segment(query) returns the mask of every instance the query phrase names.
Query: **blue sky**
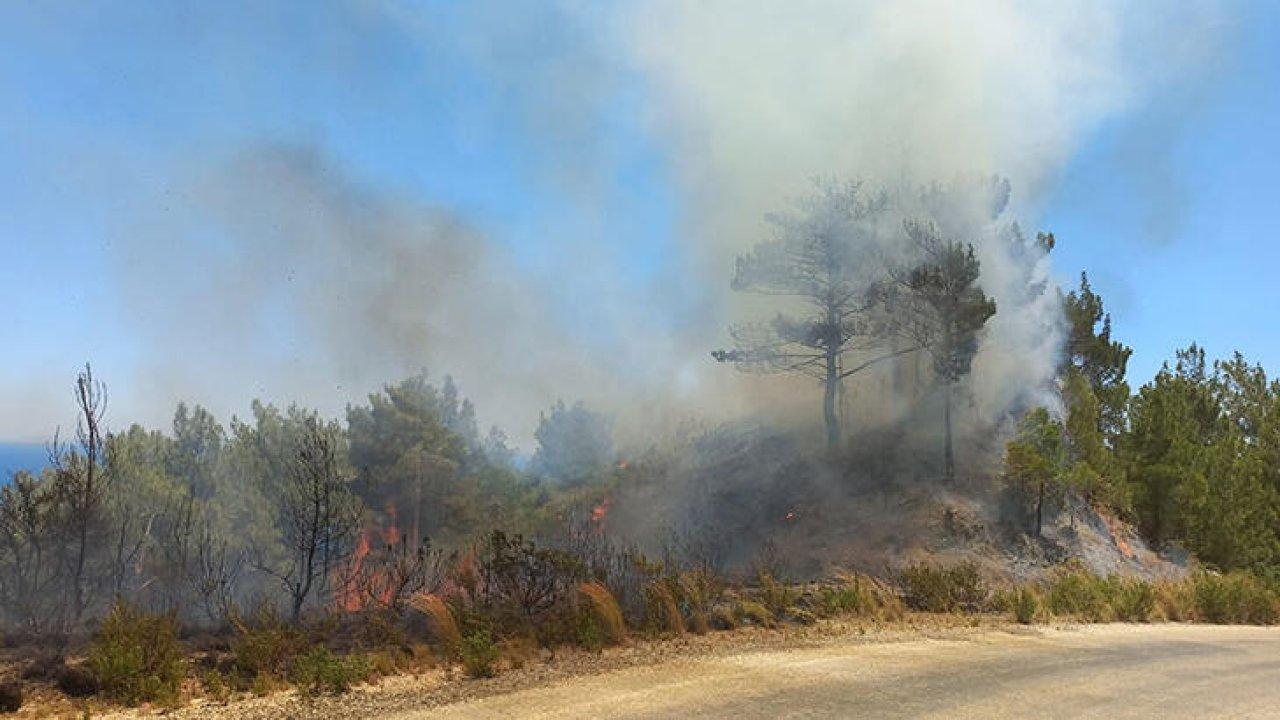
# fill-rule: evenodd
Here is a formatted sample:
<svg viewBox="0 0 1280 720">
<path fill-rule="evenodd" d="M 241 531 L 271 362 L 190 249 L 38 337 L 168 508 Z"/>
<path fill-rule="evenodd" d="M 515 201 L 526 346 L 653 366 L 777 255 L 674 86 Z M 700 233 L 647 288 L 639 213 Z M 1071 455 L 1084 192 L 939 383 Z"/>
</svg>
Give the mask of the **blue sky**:
<svg viewBox="0 0 1280 720">
<path fill-rule="evenodd" d="M 550 267 L 590 236 L 629 269 L 623 284 L 644 288 L 671 279 L 683 246 L 678 222 L 684 212 L 667 148 L 641 126 L 648 91 L 644 80 L 600 51 L 588 29 L 528 6 L 428 2 L 409 13 L 367 11 L 358 3 L 199 3 L 11 3 L 0 9 L 0 299 L 7 318 L 0 330 L 0 438 L 42 437 L 48 423 L 26 420 L 31 407 L 66 394 L 48 389 L 89 357 L 110 376 L 125 379 L 156 346 L 140 340 L 138 310 L 122 299 L 120 264 L 130 262 L 122 246 L 140 212 L 180 212 L 177 179 L 193 164 L 249 144 L 280 143 L 318 148 L 352 183 L 453 211 L 490 237 L 531 271 Z M 1175 349 L 1195 339 L 1219 356 L 1236 348 L 1270 368 L 1280 368 L 1280 336 L 1273 327 L 1280 300 L 1276 162 L 1279 157 L 1280 7 L 1260 2 L 1234 8 L 1245 19 L 1212 81 L 1134 108 L 1090 129 L 1056 179 L 1036 224 L 1059 235 L 1054 269 L 1067 285 L 1085 268 L 1114 313 L 1116 335 L 1136 348 L 1131 376 L 1145 381 Z M 590 298 L 605 280 L 569 277 L 552 292 L 551 308 L 572 326 L 595 327 Z M 581 73 L 583 64 L 609 66 L 607 73 L 585 77 L 572 114 L 555 112 L 564 73 Z M 702 300 L 695 292 L 643 294 L 675 324 Z M 467 33 L 478 24 L 491 28 L 481 49 Z M 141 385 L 126 378 L 123 394 Z"/>
<path fill-rule="evenodd" d="M 1280 175 L 1280 4 L 1258 3 L 1241 7 L 1240 31 L 1211 82 L 1102 126 L 1066 168 L 1046 210 L 1042 225 L 1056 232 L 1061 242 L 1054 265 L 1063 282 L 1075 282 L 1071 275 L 1085 269 L 1113 315 L 1115 335 L 1135 348 L 1129 371 L 1134 380 L 1148 380 L 1177 349 L 1197 341 L 1216 357 L 1238 350 L 1275 373 L 1280 371 L 1280 284 L 1274 271 L 1280 264 Z"/>
</svg>

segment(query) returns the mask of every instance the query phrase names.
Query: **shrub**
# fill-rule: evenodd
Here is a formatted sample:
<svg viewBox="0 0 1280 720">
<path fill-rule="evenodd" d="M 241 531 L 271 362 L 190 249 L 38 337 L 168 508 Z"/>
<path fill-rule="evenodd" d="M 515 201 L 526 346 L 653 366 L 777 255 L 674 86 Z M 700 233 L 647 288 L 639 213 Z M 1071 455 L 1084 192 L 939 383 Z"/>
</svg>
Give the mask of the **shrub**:
<svg viewBox="0 0 1280 720">
<path fill-rule="evenodd" d="M 848 585 L 840 586 L 824 586 L 819 589 L 817 607 L 818 613 L 825 617 L 846 614 L 860 614 L 863 610 L 863 605 L 856 586 Z"/>
<path fill-rule="evenodd" d="M 1155 612 L 1161 619 L 1176 622 L 1193 620 L 1195 616 L 1195 592 L 1194 583 L 1189 580 L 1181 580 L 1175 581 L 1167 580 L 1156 583 L 1153 588 L 1155 599 Z"/>
<path fill-rule="evenodd" d="M 986 586 L 973 563 L 966 562 L 949 568 L 936 567 L 921 563 L 905 567 L 898 574 L 898 581 L 903 590 L 905 603 L 913 609 L 931 612 L 953 612 L 959 610 L 974 610 L 980 608 L 986 600 L 988 593 Z"/>
<path fill-rule="evenodd" d="M 397 612 L 382 607 L 362 612 L 362 622 L 359 627 L 361 637 L 366 646 L 373 647 L 404 646 L 408 640 L 406 634 Z M 397 606 L 404 605 L 404 600 L 397 601 Z"/>
<path fill-rule="evenodd" d="M 902 598 L 894 588 L 885 582 L 869 576 L 860 574 L 852 575 L 857 583 L 858 591 L 866 613 L 873 616 L 879 620 L 896 620 L 902 618 L 905 613 L 905 605 Z"/>
<path fill-rule="evenodd" d="M 1124 579 L 1116 578 L 1109 583 L 1112 589 L 1111 604 L 1113 615 L 1118 620 L 1126 622 L 1148 622 L 1155 611 L 1156 599 L 1155 591 L 1151 583 L 1140 579 Z"/>
<path fill-rule="evenodd" d="M 901 600 L 893 590 L 874 578 L 858 573 L 842 573 L 838 576 L 839 584 L 821 586 L 811 604 L 815 613 L 821 616 L 852 615 L 896 618 L 902 614 Z"/>
<path fill-rule="evenodd" d="M 706 618 L 709 626 L 722 630 L 732 630 L 738 627 L 739 621 L 735 611 L 736 607 L 722 604 L 713 607 L 708 617 Z"/>
<path fill-rule="evenodd" d="M 84 698 L 97 694 L 99 690 L 99 684 L 94 674 L 86 668 L 79 666 L 64 666 L 58 673 L 56 683 L 59 689 L 67 696 L 73 698 Z"/>
<path fill-rule="evenodd" d="M 786 584 L 778 581 L 771 573 L 762 572 L 757 575 L 760 602 L 775 616 L 780 615 L 795 603 L 800 593 Z"/>
<path fill-rule="evenodd" d="M 494 531 L 485 545 L 479 572 L 486 599 L 498 606 L 499 611 L 513 612 L 522 623 L 541 637 L 543 617 L 568 597 L 585 570 L 577 557 L 560 550 L 540 547 L 519 535 L 509 537 L 501 531 Z"/>
<path fill-rule="evenodd" d="M 438 595 L 429 593 L 417 593 L 408 600 L 408 605 L 426 618 L 429 631 L 443 654 L 456 657 L 460 647 L 462 636 L 453 613 L 448 606 Z"/>
<path fill-rule="evenodd" d="M 683 634 L 685 630 L 684 621 L 670 587 L 665 580 L 660 579 L 651 583 L 646 590 L 646 616 L 649 627 L 654 631 L 660 633 L 678 635 Z"/>
<path fill-rule="evenodd" d="M 295 659 L 289 677 L 299 688 L 300 693 L 305 696 L 313 696 L 321 694 L 340 694 L 349 690 L 352 684 L 366 678 L 370 672 L 366 659 L 356 656 L 336 656 L 323 646 L 317 646 Z"/>
<path fill-rule="evenodd" d="M 1110 602 L 1111 589 L 1106 581 L 1082 570 L 1072 569 L 1061 573 L 1051 581 L 1047 591 L 1047 608 L 1053 615 L 1074 617 L 1093 622 L 1102 622 L 1112 619 L 1112 610 Z"/>
<path fill-rule="evenodd" d="M 693 632 L 698 635 L 705 635 L 710 631 L 711 625 L 707 614 L 699 609 L 695 608 L 690 610 L 690 626 Z"/>
<path fill-rule="evenodd" d="M 1194 580 L 1194 601 L 1196 610 L 1200 618 L 1209 623 L 1222 624 L 1275 624 L 1280 617 L 1280 596 L 1255 576 L 1242 572 L 1232 572 L 1224 575 L 1202 574 Z"/>
<path fill-rule="evenodd" d="M 620 607 L 611 592 L 601 583 L 592 581 L 579 584 L 578 591 L 583 601 L 589 617 L 599 632 L 601 641 L 606 644 L 617 644 L 623 642 L 626 636 L 626 629 Z"/>
<path fill-rule="evenodd" d="M 201 684 L 207 696 L 217 702 L 225 702 L 230 699 L 231 691 L 231 686 L 227 681 L 223 674 L 216 668 L 211 668 L 200 674 L 200 678 Z"/>
<path fill-rule="evenodd" d="M 461 639 L 459 651 L 466 675 L 473 678 L 482 678 L 493 677 L 496 672 L 496 665 L 499 658 L 499 650 L 489 631 L 485 630 L 474 630 Z"/>
<path fill-rule="evenodd" d="M 0 684 L 0 712 L 10 713 L 17 712 L 22 706 L 24 699 L 22 685 L 18 682 L 5 682 Z"/>
<path fill-rule="evenodd" d="M 234 665 L 239 672 L 248 677 L 256 679 L 263 676 L 284 677 L 295 657 L 302 653 L 307 644 L 306 639 L 300 631 L 289 624 L 271 606 L 263 606 L 250 621 L 237 617 L 231 618 L 237 634 L 230 642 Z"/>
<path fill-rule="evenodd" d="M 1017 622 L 1021 624 L 1030 624 L 1034 622 L 1038 614 L 1040 602 L 1034 590 L 1028 587 L 1022 587 L 1015 592 L 1011 599 L 1012 611 Z"/>
<path fill-rule="evenodd" d="M 694 570 L 680 573 L 678 577 L 677 585 L 681 599 L 688 609 L 691 618 L 702 617 L 704 621 L 712 606 L 724 595 L 724 583 L 713 571 L 707 568 L 699 568 Z"/>
<path fill-rule="evenodd" d="M 734 620 L 738 625 L 749 623 L 766 628 L 775 627 L 775 616 L 761 603 L 749 600 L 740 600 L 734 607 Z"/>
<path fill-rule="evenodd" d="M 412 655 L 408 652 L 398 652 L 394 650 L 383 650 L 367 654 L 364 658 L 367 670 L 366 678 L 387 677 L 397 674 L 402 666 L 401 659 L 412 662 Z M 410 663 L 406 661 L 406 666 Z"/>
<path fill-rule="evenodd" d="M 595 619 L 592 615 L 583 613 L 580 617 L 576 631 L 575 639 L 578 645 L 592 652 L 600 652 L 605 644 Z"/>
<path fill-rule="evenodd" d="M 181 647 L 177 638 L 177 624 L 173 615 L 149 613 L 119 602 L 113 607 L 104 620 L 89 649 L 88 663 L 102 691 L 110 697 L 126 704 L 133 705 L 145 701 L 173 702 L 177 699 L 184 673 Z"/>
</svg>

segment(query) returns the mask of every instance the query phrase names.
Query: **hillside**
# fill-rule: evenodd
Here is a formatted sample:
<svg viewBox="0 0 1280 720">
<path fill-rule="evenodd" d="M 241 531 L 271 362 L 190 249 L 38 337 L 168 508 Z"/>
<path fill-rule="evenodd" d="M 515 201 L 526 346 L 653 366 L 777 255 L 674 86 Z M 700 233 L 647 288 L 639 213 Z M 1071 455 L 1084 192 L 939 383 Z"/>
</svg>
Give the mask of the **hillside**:
<svg viewBox="0 0 1280 720">
<path fill-rule="evenodd" d="M 838 569 L 849 568 L 880 575 L 916 561 L 947 564 L 972 561 L 991 579 L 1023 581 L 1036 578 L 1070 560 L 1099 575 L 1123 574 L 1152 579 L 1185 575 L 1186 559 L 1165 558 L 1148 547 L 1131 527 L 1076 497 L 1048 506 L 1042 536 L 1034 537 L 1027 501 L 1004 489 L 993 468 L 971 463 L 978 469 L 950 484 L 936 480 L 929 461 L 935 453 L 911 434 L 890 429 L 871 434 L 872 438 L 835 456 L 813 451 L 799 436 L 757 427 L 740 426 L 717 429 L 695 440 L 670 463 L 641 464 L 619 481 L 607 505 L 606 531 L 633 539 L 655 552 L 668 542 L 692 548 L 740 572 L 762 563 L 779 568 L 796 580 L 819 579 Z"/>
</svg>

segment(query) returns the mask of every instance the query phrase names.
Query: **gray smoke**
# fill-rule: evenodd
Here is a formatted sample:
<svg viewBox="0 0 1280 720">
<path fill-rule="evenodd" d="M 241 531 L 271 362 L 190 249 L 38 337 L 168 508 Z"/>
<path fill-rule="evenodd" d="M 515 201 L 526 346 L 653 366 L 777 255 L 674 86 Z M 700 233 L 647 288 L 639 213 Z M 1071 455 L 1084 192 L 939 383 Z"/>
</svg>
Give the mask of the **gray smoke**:
<svg viewBox="0 0 1280 720">
<path fill-rule="evenodd" d="M 482 422 L 498 422 L 527 446 L 539 410 L 563 396 L 618 414 L 622 436 L 640 438 L 692 415 L 712 421 L 752 414 L 816 421 L 817 390 L 803 381 L 744 377 L 710 361 L 707 350 L 727 344 L 726 327 L 760 309 L 727 289 L 734 256 L 766 236 L 765 215 L 807 191 L 814 176 L 860 178 L 889 187 L 1001 174 L 1013 181 L 1013 202 L 1003 218 L 976 220 L 965 228 L 981 252 L 984 288 L 1001 304 L 971 381 L 979 414 L 993 418 L 1050 378 L 1060 343 L 1054 292 L 1025 297 L 1026 278 L 1051 283 L 1049 262 L 1013 257 L 1000 239 L 1014 217 L 1033 235 L 1038 204 L 1064 165 L 1093 131 L 1209 64 L 1221 34 L 1216 3 L 1153 8 L 1136 3 L 885 0 L 873 2 L 659 1 L 635 4 L 475 2 L 440 18 L 437 10 L 390 2 L 352 2 L 349 13 L 394 25 L 420 50 L 424 65 L 444 46 L 496 81 L 506 119 L 527 136 L 535 184 L 571 207 L 571 220 L 531 230 L 543 238 L 539 258 L 520 257 L 483 217 L 359 181 L 317 144 L 249 143 L 237 148 L 193 151 L 150 204 L 130 209 L 109 273 L 131 310 L 136 374 L 117 378 L 113 417 L 163 424 L 178 398 L 207 404 L 222 417 L 245 409 L 250 398 L 310 404 L 332 413 L 383 383 L 425 367 L 438 377 L 451 372 L 478 406 Z M 606 208 L 627 190 L 617 184 L 621 151 L 609 131 L 620 114 L 633 115 L 672 175 L 678 225 L 652 276 L 633 278 L 615 241 L 620 232 Z M 1142 56 L 1152 46 L 1161 49 L 1159 63 Z"/>
</svg>

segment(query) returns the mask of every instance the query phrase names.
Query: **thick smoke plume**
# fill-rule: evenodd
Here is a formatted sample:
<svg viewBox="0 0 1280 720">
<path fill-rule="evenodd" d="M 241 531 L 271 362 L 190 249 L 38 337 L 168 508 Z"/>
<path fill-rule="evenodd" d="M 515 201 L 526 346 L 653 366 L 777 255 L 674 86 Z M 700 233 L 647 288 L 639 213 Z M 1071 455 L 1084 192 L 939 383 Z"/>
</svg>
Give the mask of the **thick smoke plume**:
<svg viewBox="0 0 1280 720">
<path fill-rule="evenodd" d="M 972 376 L 974 407 L 992 421 L 1050 380 L 1059 349 L 1055 292 L 1025 294 L 1027 281 L 1052 284 L 1047 261 L 1013 256 L 1003 240 L 1014 218 L 1034 237 L 1037 203 L 1090 131 L 1159 92 L 1180 72 L 1198 68 L 1214 47 L 1214 5 L 1161 8 L 1160 17 L 1129 3 L 985 2 L 652 2 L 633 7 L 575 3 L 513 9 L 509 3 L 475 3 L 445 18 L 394 3 L 359 4 L 350 12 L 394 25 L 422 50 L 424 64 L 444 45 L 498 81 L 511 122 L 530 137 L 536 185 L 562 200 L 572 219 L 529 231 L 542 237 L 540 256 L 523 256 L 485 219 L 357 180 L 320 146 L 265 143 L 203 154 L 173 172 L 170 186 L 123 229 L 113 277 L 125 294 L 138 331 L 138 372 L 112 413 L 160 424 L 179 397 L 206 403 L 222 416 L 244 409 L 251 397 L 307 403 L 332 412 L 385 381 L 426 367 L 438 376 L 450 372 L 479 407 L 482 422 L 498 422 L 527 446 L 539 409 L 564 396 L 619 414 L 619 431 L 640 438 L 656 421 L 698 415 L 715 420 L 761 412 L 816 422 L 816 391 L 790 380 L 745 378 L 709 361 L 707 350 L 726 344 L 726 325 L 759 310 L 727 288 L 734 257 L 766 234 L 762 217 L 808 191 L 812 177 L 860 178 L 884 187 L 911 187 L 1000 174 L 1013 184 L 1009 210 L 993 219 L 978 200 L 958 227 L 979 249 L 984 287 L 1000 304 Z M 615 184 L 619 161 L 609 134 L 620 113 L 630 114 L 675 187 L 676 237 L 649 273 L 634 273 L 613 241 L 622 233 L 602 208 L 627 192 Z M 1134 55 L 1141 40 L 1176 30 L 1178 40 L 1157 65 Z M 618 86 L 636 87 L 638 95 L 614 95 Z"/>
</svg>

